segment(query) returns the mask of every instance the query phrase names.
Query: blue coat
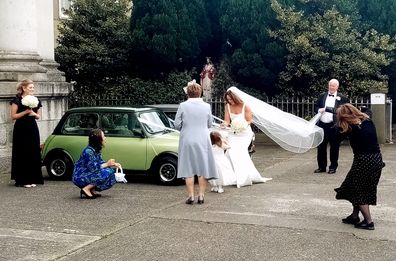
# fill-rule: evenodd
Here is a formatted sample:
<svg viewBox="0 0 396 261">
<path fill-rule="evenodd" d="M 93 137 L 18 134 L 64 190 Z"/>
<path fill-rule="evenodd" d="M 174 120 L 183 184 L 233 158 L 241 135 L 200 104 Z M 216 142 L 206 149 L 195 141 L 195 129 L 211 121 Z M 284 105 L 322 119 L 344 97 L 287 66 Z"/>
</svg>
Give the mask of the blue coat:
<svg viewBox="0 0 396 261">
<path fill-rule="evenodd" d="M 219 178 L 218 177 L 210 139 L 210 133 L 209 129 L 212 125 L 212 117 L 210 105 L 206 103 L 200 98 L 191 98 L 180 104 L 175 119 L 175 126 L 180 132 L 179 146 L 178 165 L 178 178 L 184 178 L 193 177 L 194 175 L 203 176 L 207 179 Z"/>
</svg>

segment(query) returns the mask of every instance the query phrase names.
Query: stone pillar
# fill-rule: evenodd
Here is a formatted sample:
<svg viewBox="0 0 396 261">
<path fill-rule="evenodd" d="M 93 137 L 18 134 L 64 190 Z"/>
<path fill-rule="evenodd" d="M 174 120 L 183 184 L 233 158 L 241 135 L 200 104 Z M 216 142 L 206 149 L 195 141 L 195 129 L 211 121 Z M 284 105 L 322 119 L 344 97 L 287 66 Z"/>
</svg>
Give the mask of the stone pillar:
<svg viewBox="0 0 396 261">
<path fill-rule="evenodd" d="M 65 82 L 64 74 L 56 69 L 59 65 L 54 60 L 53 2 L 53 0 L 13 0 L 11 1 L 0 1 L 0 115 L 0 174 L 6 172 L 10 169 L 10 160 L 12 144 L 12 135 L 13 123 L 10 117 L 10 108 L 9 101 L 16 95 L 16 86 L 18 82 L 24 79 L 32 79 L 35 83 L 35 95 L 42 101 L 43 107 L 41 112 L 42 116 L 38 122 L 41 141 L 44 141 L 52 131 L 64 112 L 67 108 L 67 97 L 72 85 Z"/>
<path fill-rule="evenodd" d="M 386 106 L 385 101 L 386 103 L 386 97 L 385 93 L 381 92 L 374 92 L 376 93 L 371 93 L 371 103 L 372 119 L 376 127 L 378 142 L 383 145 L 386 141 Z"/>
</svg>

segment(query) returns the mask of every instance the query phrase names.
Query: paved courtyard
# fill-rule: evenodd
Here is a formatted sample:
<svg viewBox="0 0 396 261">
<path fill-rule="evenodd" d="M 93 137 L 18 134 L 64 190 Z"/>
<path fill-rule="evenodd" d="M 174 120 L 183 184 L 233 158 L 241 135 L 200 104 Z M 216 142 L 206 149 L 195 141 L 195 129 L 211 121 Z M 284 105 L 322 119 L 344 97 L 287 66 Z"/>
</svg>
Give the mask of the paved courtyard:
<svg viewBox="0 0 396 261">
<path fill-rule="evenodd" d="M 226 187 L 225 193 L 221 194 L 207 192 L 204 205 L 184 205 L 185 194 L 184 186 L 159 186 L 139 177 L 126 184 L 117 184 L 113 189 L 103 192 L 103 197 L 93 200 L 79 200 L 79 189 L 73 186 L 71 182 L 46 180 L 45 185 L 30 189 L 14 187 L 10 182 L 8 173 L 0 173 L 0 260 L 396 260 L 396 159 L 396 145 L 382 145 L 384 160 L 387 164 L 380 181 L 377 206 L 372 207 L 372 214 L 377 229 L 373 231 L 358 230 L 349 225 L 342 224 L 339 220 L 350 213 L 351 208 L 348 202 L 335 200 L 333 189 L 341 183 L 351 164 L 352 152 L 348 145 L 342 145 L 340 153 L 340 166 L 336 175 L 322 174 L 313 174 L 316 164 L 316 150 L 301 154 L 293 154 L 275 146 L 263 145 L 258 139 L 254 162 L 264 177 L 272 177 L 273 181 L 242 188 Z"/>
</svg>

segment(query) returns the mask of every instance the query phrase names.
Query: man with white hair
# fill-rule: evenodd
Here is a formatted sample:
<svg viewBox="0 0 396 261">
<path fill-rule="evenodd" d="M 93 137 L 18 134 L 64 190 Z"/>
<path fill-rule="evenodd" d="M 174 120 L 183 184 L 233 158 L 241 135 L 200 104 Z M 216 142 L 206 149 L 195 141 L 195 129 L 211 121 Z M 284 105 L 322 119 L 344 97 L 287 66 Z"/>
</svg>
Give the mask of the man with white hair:
<svg viewBox="0 0 396 261">
<path fill-rule="evenodd" d="M 336 119 L 336 109 L 341 105 L 349 102 L 349 99 L 345 96 L 338 92 L 339 85 L 339 81 L 336 79 L 331 79 L 328 84 L 328 90 L 320 95 L 317 101 L 318 112 L 323 114 L 322 115 L 317 125 L 324 129 L 324 138 L 322 143 L 318 146 L 317 153 L 317 157 L 318 169 L 315 170 L 314 173 L 319 173 L 326 172 L 327 166 L 327 148 L 328 142 L 330 145 L 330 163 L 329 167 L 328 174 L 335 174 L 338 166 L 339 149 L 340 143 L 336 136 L 337 132 Z"/>
</svg>

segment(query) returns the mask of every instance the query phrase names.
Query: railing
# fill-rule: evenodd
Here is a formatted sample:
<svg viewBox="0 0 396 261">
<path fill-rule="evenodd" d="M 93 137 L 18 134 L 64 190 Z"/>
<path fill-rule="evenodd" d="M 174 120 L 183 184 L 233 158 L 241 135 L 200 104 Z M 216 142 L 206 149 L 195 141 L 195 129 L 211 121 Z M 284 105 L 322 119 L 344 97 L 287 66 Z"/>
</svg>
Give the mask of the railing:
<svg viewBox="0 0 396 261">
<path fill-rule="evenodd" d="M 316 114 L 315 107 L 316 99 L 312 98 L 286 97 L 276 97 L 272 98 L 268 98 L 263 101 L 284 111 L 308 120 Z M 134 98 L 122 97 L 110 97 L 102 95 L 97 95 L 94 97 L 88 97 L 90 98 L 80 97 L 69 101 L 72 107 L 91 106 L 134 106 Z M 386 131 L 386 140 L 388 143 L 392 143 L 392 100 L 388 98 L 386 101 Z M 224 115 L 224 99 L 219 97 L 206 100 L 211 106 L 213 115 L 223 119 Z M 370 108 L 370 98 L 354 98 L 349 100 L 354 106 L 359 107 L 366 106 L 364 107 Z"/>
<path fill-rule="evenodd" d="M 284 111 L 305 119 L 309 119 L 317 113 L 315 110 L 316 104 L 316 99 L 310 98 L 288 97 L 279 97 L 275 98 L 268 98 L 263 101 Z M 222 118 L 224 115 L 224 100 L 221 98 L 213 98 L 207 101 L 212 107 L 212 113 L 216 116 Z M 349 101 L 355 106 L 360 107 L 364 106 L 370 108 L 370 99 L 359 98 L 355 98 Z"/>
</svg>

